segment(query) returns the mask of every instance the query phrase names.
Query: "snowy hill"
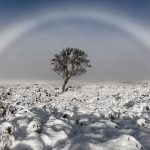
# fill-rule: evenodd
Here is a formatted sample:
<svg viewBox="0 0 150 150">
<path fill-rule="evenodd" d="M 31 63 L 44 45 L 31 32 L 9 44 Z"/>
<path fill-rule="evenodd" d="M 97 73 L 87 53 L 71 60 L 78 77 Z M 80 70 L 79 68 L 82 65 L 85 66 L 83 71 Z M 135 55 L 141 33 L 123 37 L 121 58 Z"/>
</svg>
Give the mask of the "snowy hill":
<svg viewBox="0 0 150 150">
<path fill-rule="evenodd" d="M 61 93 L 61 89 L 59 85 L 42 83 L 38 84 L 32 83 L 17 84 L 1 83 L 0 88 L 0 150 L 4 150 L 8 148 L 15 150 L 51 150 L 49 149 L 58 150 L 101 150 L 149 150 L 150 148 L 150 83 L 147 82 L 143 83 L 104 83 L 88 84 L 76 86 L 69 86 L 65 93 Z"/>
</svg>

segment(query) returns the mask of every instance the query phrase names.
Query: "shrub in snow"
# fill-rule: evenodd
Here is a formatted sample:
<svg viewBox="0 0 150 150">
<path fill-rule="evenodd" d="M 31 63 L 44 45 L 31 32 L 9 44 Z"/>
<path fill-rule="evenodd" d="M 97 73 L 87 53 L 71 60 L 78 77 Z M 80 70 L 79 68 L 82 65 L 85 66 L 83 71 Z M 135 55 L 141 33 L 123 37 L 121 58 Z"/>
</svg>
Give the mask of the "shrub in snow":
<svg viewBox="0 0 150 150">
<path fill-rule="evenodd" d="M 14 106 L 8 106 L 7 104 L 3 104 L 1 101 L 0 106 L 0 116 L 3 117 L 4 117 L 9 114 L 14 114 L 16 110 L 16 107 Z"/>
<path fill-rule="evenodd" d="M 68 86 L 66 89 L 66 91 L 73 91 L 73 87 L 72 86 Z"/>
<path fill-rule="evenodd" d="M 10 122 L 5 122 L 1 124 L 2 133 L 3 132 L 9 134 L 14 134 L 15 130 L 15 129 L 14 125 Z"/>
<path fill-rule="evenodd" d="M 5 117 L 7 112 L 7 108 L 1 101 L 0 103 L 0 117 Z"/>
<path fill-rule="evenodd" d="M 1 133 L 0 134 L 0 150 L 10 150 L 10 147 L 12 143 L 12 141 L 9 134 L 4 132 L 3 132 Z"/>
<path fill-rule="evenodd" d="M 150 111 L 150 110 L 149 106 L 147 106 L 145 107 L 146 111 Z"/>
<path fill-rule="evenodd" d="M 109 118 L 112 122 L 120 118 L 120 112 L 117 112 L 113 111 L 110 115 L 109 113 Z"/>
<path fill-rule="evenodd" d="M 114 95 L 111 95 L 117 100 L 121 99 L 120 93 Z"/>
<path fill-rule="evenodd" d="M 9 112 L 12 114 L 14 114 L 16 110 L 16 107 L 14 106 L 9 106 Z"/>
<path fill-rule="evenodd" d="M 13 142 L 15 138 L 13 137 L 15 136 L 11 135 L 14 131 L 14 127 L 11 125 L 13 124 L 7 123 L 6 122 L 1 125 L 0 136 L 0 150 L 9 150 L 9 148 Z"/>
<path fill-rule="evenodd" d="M 69 118 L 69 115 L 65 113 L 63 116 L 63 118 Z"/>
<path fill-rule="evenodd" d="M 134 106 L 135 102 L 131 100 L 132 101 L 130 101 L 124 105 L 126 108 L 129 108 Z"/>
<path fill-rule="evenodd" d="M 89 122 L 89 118 L 81 118 L 78 122 L 82 127 L 83 125 L 86 126 Z"/>
</svg>

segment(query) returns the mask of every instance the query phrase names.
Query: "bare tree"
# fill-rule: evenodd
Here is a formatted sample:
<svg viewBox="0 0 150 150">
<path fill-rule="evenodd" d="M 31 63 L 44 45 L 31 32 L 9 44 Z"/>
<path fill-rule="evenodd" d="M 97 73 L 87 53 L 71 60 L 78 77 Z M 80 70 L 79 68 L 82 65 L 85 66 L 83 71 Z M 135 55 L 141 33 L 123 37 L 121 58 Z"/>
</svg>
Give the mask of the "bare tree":
<svg viewBox="0 0 150 150">
<path fill-rule="evenodd" d="M 65 48 L 67 49 L 63 49 L 59 54 L 55 54 L 54 57 L 55 58 L 51 60 L 51 64 L 55 66 L 54 67 L 53 70 L 60 76 L 63 78 L 64 82 L 62 88 L 62 92 L 66 91 L 65 90 L 66 85 L 71 77 L 76 77 L 86 73 L 86 69 L 87 67 L 91 67 L 90 62 L 91 61 L 87 59 L 87 54 L 82 50 L 75 48 Z"/>
</svg>

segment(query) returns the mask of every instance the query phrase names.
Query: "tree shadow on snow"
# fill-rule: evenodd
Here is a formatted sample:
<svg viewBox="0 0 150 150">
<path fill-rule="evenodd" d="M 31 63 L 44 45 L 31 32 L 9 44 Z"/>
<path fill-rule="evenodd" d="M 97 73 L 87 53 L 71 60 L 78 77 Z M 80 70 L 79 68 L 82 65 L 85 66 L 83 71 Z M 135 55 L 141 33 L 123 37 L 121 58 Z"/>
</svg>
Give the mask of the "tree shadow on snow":
<svg viewBox="0 0 150 150">
<path fill-rule="evenodd" d="M 73 109 L 73 116 L 69 121 L 69 118 L 65 119 L 61 117 L 59 119 L 64 122 L 71 127 L 69 128 L 67 127 L 62 125 L 62 128 L 58 128 L 61 130 L 66 131 L 70 130 L 66 133 L 68 137 L 69 138 L 60 140 L 54 145 L 54 149 L 61 149 L 65 148 L 71 150 L 81 149 L 82 150 L 90 150 L 94 149 L 93 146 L 102 143 L 106 143 L 107 141 L 115 139 L 123 135 L 130 135 L 134 137 L 142 146 L 144 150 L 149 150 L 150 148 L 150 129 L 145 127 L 144 125 L 138 126 L 137 122 L 140 117 L 128 117 L 118 118 L 115 120 L 107 120 L 94 115 L 95 114 L 83 114 L 78 111 L 78 107 L 75 106 Z M 71 121 L 74 120 L 74 122 Z"/>
<path fill-rule="evenodd" d="M 149 150 L 150 148 L 150 129 L 145 126 L 145 123 L 147 122 L 144 122 L 140 125 L 137 124 L 138 119 L 140 119 L 140 117 L 132 117 L 134 118 L 128 117 L 124 117 L 119 121 L 118 126 L 118 130 L 124 134 L 128 134 L 132 136 L 138 141 L 139 141 L 142 146 L 144 150 Z"/>
<path fill-rule="evenodd" d="M 69 125 L 72 128 L 65 127 L 67 126 L 61 126 L 63 127 L 58 129 L 61 130 L 65 131 L 69 129 L 69 132 L 66 133 L 68 137 L 68 139 L 64 139 L 60 140 L 55 144 L 54 149 L 60 149 L 65 148 L 68 144 L 69 150 L 81 149 L 82 150 L 91 150 L 90 144 L 96 144 L 103 143 L 111 139 L 114 139 L 122 135 L 115 127 L 107 125 L 105 121 L 101 120 L 103 119 L 99 117 L 94 115 L 95 114 L 82 114 L 78 112 L 78 107 L 75 106 L 73 109 L 73 116 L 70 120 L 68 119 L 64 119 L 60 117 L 59 119 Z M 74 123 L 72 123 L 72 120 L 74 120 Z"/>
<path fill-rule="evenodd" d="M 104 143 L 110 140 L 115 139 L 125 134 L 130 135 L 136 138 L 142 145 L 144 149 L 145 150 L 149 150 L 150 148 L 150 135 L 150 131 L 148 128 L 142 127 L 137 125 L 137 121 L 140 117 L 132 117 L 134 118 L 128 117 L 119 118 L 117 119 L 112 121 L 111 119 L 107 120 L 93 114 L 85 114 L 79 111 L 78 107 L 74 106 L 73 110 L 68 110 L 66 111 L 70 111 L 70 115 L 69 113 L 65 114 L 63 112 L 59 111 L 58 110 L 57 114 L 51 114 L 54 116 L 59 120 L 63 122 L 65 124 L 55 124 L 51 126 L 49 126 L 50 128 L 56 131 L 63 131 L 66 133 L 67 137 L 56 142 L 56 143 L 53 148 L 51 147 L 46 147 L 46 144 L 45 146 L 45 150 L 49 150 L 54 148 L 54 150 L 66 149 L 73 150 L 79 149 L 84 150 L 92 150 L 94 145 L 98 146 L 99 144 Z M 30 110 L 35 113 L 36 116 L 43 119 L 42 125 L 45 126 L 50 116 L 47 113 L 47 112 L 42 109 L 38 108 L 34 108 Z M 33 150 L 30 146 L 22 144 L 18 144 L 15 148 L 15 150 Z M 70 116 L 71 112 L 72 113 L 74 115 Z M 48 133 L 44 133 L 50 136 Z"/>
</svg>

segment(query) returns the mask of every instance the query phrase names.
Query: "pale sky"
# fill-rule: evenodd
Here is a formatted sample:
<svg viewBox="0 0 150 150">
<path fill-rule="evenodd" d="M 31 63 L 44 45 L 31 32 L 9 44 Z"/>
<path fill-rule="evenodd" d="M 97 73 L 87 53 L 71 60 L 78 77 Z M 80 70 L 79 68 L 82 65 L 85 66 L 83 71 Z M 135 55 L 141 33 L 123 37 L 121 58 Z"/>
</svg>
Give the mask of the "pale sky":
<svg viewBox="0 0 150 150">
<path fill-rule="evenodd" d="M 5 1 L 0 1 L 0 42 L 1 40 L 0 49 L 0 79 L 17 79 L 40 80 L 55 80 L 60 78 L 52 70 L 52 66 L 50 66 L 50 61 L 55 53 L 57 53 L 64 48 L 69 47 L 78 48 L 86 51 L 91 61 L 92 68 L 87 71 L 86 75 L 80 77 L 77 79 L 88 80 L 137 80 L 135 79 L 143 80 L 150 79 L 150 24 L 149 16 L 150 12 L 150 0 L 127 0 L 123 1 L 115 0 L 103 0 L 97 1 L 79 0 L 72 2 L 66 0 L 58 1 L 43 1 L 33 0 L 29 1 L 9 0 Z"/>
</svg>

